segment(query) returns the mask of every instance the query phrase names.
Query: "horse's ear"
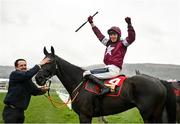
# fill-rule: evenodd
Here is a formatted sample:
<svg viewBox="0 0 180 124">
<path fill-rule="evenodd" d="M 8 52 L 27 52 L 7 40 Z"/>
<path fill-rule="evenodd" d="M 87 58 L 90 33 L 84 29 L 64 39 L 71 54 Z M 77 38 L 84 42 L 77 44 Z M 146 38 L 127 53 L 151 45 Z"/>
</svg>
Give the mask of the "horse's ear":
<svg viewBox="0 0 180 124">
<path fill-rule="evenodd" d="M 140 75 L 140 71 L 139 70 L 135 70 L 136 74 L 136 75 Z"/>
<path fill-rule="evenodd" d="M 47 50 L 46 51 L 46 47 L 44 47 L 43 51 L 45 55 L 49 54 Z"/>
<path fill-rule="evenodd" d="M 54 56 L 55 54 L 54 47 L 52 45 L 51 47 L 51 52 Z"/>
</svg>

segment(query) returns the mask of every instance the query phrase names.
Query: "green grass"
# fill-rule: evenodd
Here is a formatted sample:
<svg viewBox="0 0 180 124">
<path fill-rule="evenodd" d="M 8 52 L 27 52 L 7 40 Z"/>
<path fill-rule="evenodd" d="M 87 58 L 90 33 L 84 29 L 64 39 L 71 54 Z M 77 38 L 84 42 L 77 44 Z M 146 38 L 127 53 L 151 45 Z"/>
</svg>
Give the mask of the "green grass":
<svg viewBox="0 0 180 124">
<path fill-rule="evenodd" d="M 73 110 L 69 110 L 68 107 L 65 106 L 59 109 L 53 107 L 49 101 L 43 96 L 33 96 L 31 100 L 30 104 L 25 114 L 26 120 L 25 118 L 25 123 L 79 123 L 79 120 L 77 115 Z M 143 122 L 141 117 L 139 114 L 138 110 L 135 108 L 133 109 L 132 109 L 122 113 L 108 116 L 106 116 L 106 119 L 111 123 L 141 123 Z M 2 115 L 3 106 L 3 100 L 5 96 L 5 93 L 0 93 L 0 114 Z M 60 101 L 58 102 L 62 103 L 55 92 L 51 93 L 51 94 L 55 100 Z M 93 118 L 93 123 L 97 123 L 97 119 L 95 118 Z M 0 123 L 2 123 L 2 117 L 1 115 L 0 118 Z"/>
<path fill-rule="evenodd" d="M 0 93 L 0 122 L 1 124 L 3 122 L 2 117 L 2 113 L 4 105 L 3 102 L 5 95 L 5 93 Z"/>
</svg>

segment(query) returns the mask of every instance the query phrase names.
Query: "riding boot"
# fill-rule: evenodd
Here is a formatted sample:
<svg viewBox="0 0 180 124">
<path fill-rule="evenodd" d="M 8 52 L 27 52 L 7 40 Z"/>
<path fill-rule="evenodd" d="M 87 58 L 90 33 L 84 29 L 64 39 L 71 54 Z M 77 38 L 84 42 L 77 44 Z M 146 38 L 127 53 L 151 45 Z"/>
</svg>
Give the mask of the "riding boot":
<svg viewBox="0 0 180 124">
<path fill-rule="evenodd" d="M 98 95 L 102 95 L 106 94 L 110 92 L 110 88 L 99 82 L 101 82 L 101 80 L 100 80 L 96 77 L 93 75 L 88 75 L 87 78 L 91 80 L 99 86 L 101 90 L 101 93 Z"/>
</svg>

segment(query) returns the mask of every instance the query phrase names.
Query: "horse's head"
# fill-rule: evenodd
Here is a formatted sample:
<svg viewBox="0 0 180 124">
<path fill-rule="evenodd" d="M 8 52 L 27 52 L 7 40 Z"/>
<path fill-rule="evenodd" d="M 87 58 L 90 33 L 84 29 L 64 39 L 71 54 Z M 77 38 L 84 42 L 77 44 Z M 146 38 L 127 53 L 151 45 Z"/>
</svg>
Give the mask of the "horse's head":
<svg viewBox="0 0 180 124">
<path fill-rule="evenodd" d="M 53 47 L 51 47 L 51 53 L 49 53 L 46 49 L 46 47 L 44 47 L 44 49 L 45 59 L 46 57 L 50 58 L 50 63 L 43 65 L 40 70 L 35 77 L 36 83 L 41 86 L 45 84 L 48 79 L 55 75 L 56 75 L 56 70 L 57 66 L 56 63 L 56 59 L 55 52 Z"/>
</svg>

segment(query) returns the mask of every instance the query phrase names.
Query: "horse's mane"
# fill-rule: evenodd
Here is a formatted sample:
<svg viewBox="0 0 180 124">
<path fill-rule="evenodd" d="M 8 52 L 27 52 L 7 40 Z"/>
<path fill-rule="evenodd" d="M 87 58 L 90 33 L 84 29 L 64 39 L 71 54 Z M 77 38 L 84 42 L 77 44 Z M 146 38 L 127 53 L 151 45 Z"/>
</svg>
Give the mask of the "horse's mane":
<svg viewBox="0 0 180 124">
<path fill-rule="evenodd" d="M 60 57 L 56 55 L 56 59 L 60 61 L 61 64 L 62 62 L 62 66 L 63 64 L 66 68 L 67 67 L 75 69 L 82 71 L 84 71 L 84 69 L 71 63 Z"/>
</svg>

